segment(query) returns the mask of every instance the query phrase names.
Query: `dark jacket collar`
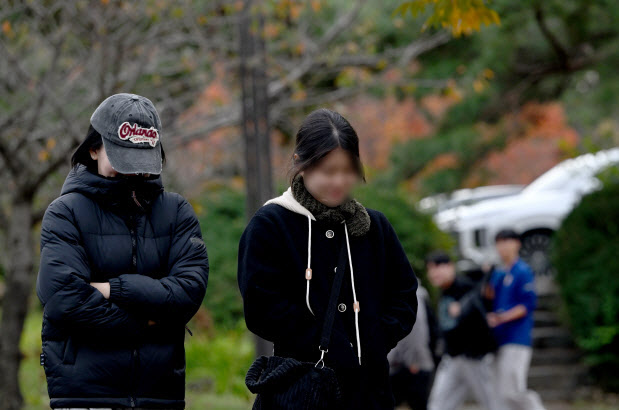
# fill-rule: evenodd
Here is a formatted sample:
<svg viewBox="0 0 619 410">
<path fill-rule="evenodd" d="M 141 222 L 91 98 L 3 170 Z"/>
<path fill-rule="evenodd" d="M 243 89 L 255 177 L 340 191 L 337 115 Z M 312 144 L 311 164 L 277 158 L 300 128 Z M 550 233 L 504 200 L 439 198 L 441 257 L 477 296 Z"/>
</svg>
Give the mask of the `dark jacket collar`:
<svg viewBox="0 0 619 410">
<path fill-rule="evenodd" d="M 61 194 L 78 193 L 90 197 L 103 207 L 108 207 L 120 211 L 131 212 L 148 209 L 163 190 L 163 183 L 160 175 L 147 178 L 135 177 L 125 177 L 113 178 L 105 177 L 90 171 L 84 165 L 79 165 L 70 171 L 62 187 Z"/>
</svg>

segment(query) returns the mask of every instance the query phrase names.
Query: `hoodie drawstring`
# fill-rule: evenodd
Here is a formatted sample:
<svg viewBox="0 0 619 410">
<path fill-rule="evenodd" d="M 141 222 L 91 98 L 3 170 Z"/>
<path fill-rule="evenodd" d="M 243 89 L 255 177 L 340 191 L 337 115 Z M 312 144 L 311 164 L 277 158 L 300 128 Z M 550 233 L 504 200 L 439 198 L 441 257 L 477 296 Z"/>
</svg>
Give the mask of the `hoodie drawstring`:
<svg viewBox="0 0 619 410">
<path fill-rule="evenodd" d="M 361 366 L 361 351 L 360 338 L 359 323 L 358 318 L 360 310 L 360 305 L 357 299 L 354 278 L 353 268 L 347 226 L 348 225 L 344 224 L 346 240 L 350 270 L 353 299 L 354 302 L 353 305 L 355 316 L 355 326 L 356 334 L 357 348 L 359 363 Z"/>
<path fill-rule="evenodd" d="M 308 228 L 309 226 L 308 233 L 308 258 L 306 271 L 305 276 L 307 282 L 306 299 L 306 303 L 308 308 L 311 313 L 315 316 L 314 312 L 311 308 L 309 299 L 310 291 L 310 282 L 312 278 L 311 259 L 311 239 L 312 229 L 311 218 L 308 214 Z"/>
<path fill-rule="evenodd" d="M 360 339 L 359 322 L 358 318 L 360 310 L 360 305 L 357 299 L 355 285 L 349 237 L 346 223 L 344 221 L 345 236 L 350 270 L 353 299 L 354 303 L 353 305 L 355 316 L 355 326 L 357 347 L 357 351 L 359 363 L 361 366 L 361 348 Z M 309 297 L 310 293 L 310 282 L 312 278 L 311 259 L 311 247 L 312 221 L 310 216 L 308 214 L 308 258 L 305 276 L 307 282 L 306 299 L 306 304 L 310 312 L 314 315 L 314 313 L 310 305 Z"/>
</svg>

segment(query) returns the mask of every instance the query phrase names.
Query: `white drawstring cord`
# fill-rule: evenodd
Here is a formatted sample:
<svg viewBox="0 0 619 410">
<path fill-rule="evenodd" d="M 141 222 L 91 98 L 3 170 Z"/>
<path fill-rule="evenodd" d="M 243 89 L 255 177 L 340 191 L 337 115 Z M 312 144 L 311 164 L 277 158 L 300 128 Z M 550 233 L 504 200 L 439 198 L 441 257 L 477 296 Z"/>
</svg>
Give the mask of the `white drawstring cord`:
<svg viewBox="0 0 619 410">
<path fill-rule="evenodd" d="M 306 298 L 306 303 L 308 308 L 311 313 L 315 316 L 314 312 L 311 308 L 309 299 L 310 291 L 310 281 L 312 277 L 311 260 L 311 239 L 312 229 L 311 218 L 308 214 L 308 253 L 308 258 L 306 271 L 305 275 L 307 283 Z"/>
<path fill-rule="evenodd" d="M 355 328 L 356 332 L 357 348 L 359 363 L 361 366 L 361 351 L 360 336 L 358 316 L 360 311 L 360 306 L 356 296 L 356 292 L 354 278 L 353 268 L 348 233 L 346 224 L 344 224 L 349 263 L 350 269 L 353 298 L 354 304 L 353 304 L 355 316 Z"/>
</svg>

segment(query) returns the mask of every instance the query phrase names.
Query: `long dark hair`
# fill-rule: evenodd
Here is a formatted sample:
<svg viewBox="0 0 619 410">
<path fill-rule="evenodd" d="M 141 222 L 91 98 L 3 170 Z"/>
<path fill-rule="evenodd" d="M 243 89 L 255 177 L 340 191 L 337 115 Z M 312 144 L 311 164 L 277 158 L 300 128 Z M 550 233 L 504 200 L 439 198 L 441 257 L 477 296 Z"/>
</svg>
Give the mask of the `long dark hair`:
<svg viewBox="0 0 619 410">
<path fill-rule="evenodd" d="M 71 157 L 71 166 L 75 168 L 80 165 L 84 165 L 92 172 L 97 173 L 98 168 L 97 165 L 97 161 L 92 159 L 90 153 L 91 150 L 95 151 L 99 149 L 103 144 L 102 136 L 95 129 L 92 125 L 90 125 L 85 139 Z M 165 153 L 162 145 L 161 148 L 162 163 L 165 164 L 166 160 Z"/>
<path fill-rule="evenodd" d="M 80 145 L 71 157 L 71 166 L 74 168 L 81 164 L 86 166 L 90 170 L 96 173 L 97 169 L 97 161 L 92 159 L 90 153 L 91 150 L 96 151 L 103 145 L 102 136 L 96 131 L 92 125 L 90 125 L 85 139 Z"/>
<path fill-rule="evenodd" d="M 359 140 L 355 131 L 348 121 L 339 113 L 325 108 L 321 108 L 310 113 L 301 124 L 296 136 L 296 145 L 294 153 L 298 155 L 298 160 L 293 158 L 289 176 L 291 182 L 303 171 L 313 167 L 332 151 L 338 148 L 342 148 L 350 154 L 355 170 L 361 179 L 365 182 L 365 175 L 359 152 Z"/>
</svg>

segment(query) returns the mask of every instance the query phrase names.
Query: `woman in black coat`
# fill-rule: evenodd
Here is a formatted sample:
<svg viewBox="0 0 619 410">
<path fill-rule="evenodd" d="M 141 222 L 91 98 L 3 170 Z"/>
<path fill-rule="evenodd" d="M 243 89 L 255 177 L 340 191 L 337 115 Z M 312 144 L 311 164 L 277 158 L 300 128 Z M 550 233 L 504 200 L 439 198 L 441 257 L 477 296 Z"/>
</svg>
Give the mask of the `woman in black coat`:
<svg viewBox="0 0 619 410">
<path fill-rule="evenodd" d="M 393 228 L 382 213 L 366 208 L 350 197 L 351 191 L 364 176 L 360 160 L 357 135 L 346 119 L 333 111 L 321 109 L 309 114 L 297 134 L 290 188 L 281 196 L 267 202 L 253 217 L 240 240 L 238 279 L 243 298 L 246 323 L 251 331 L 274 344 L 274 355 L 294 358 L 306 362 L 316 362 L 320 359 L 319 340 L 341 245 L 345 246 L 348 254 L 348 266 L 341 289 L 330 345 L 324 357 L 325 364 L 335 370 L 345 407 L 352 409 L 388 409 L 394 406 L 389 381 L 388 352 L 411 331 L 416 318 L 417 301 L 416 296 L 417 280 Z"/>
<path fill-rule="evenodd" d="M 72 168 L 57 199 L 47 208 L 42 224 L 40 269 L 37 281 L 37 293 L 43 305 L 42 349 L 41 362 L 45 369 L 51 408 L 184 408 L 185 366 L 184 341 L 186 324 L 199 308 L 205 295 L 209 270 L 206 250 L 198 221 L 189 203 L 179 195 L 164 191 L 160 175 L 164 156 L 160 141 L 161 123 L 152 102 L 144 97 L 130 94 L 117 94 L 106 99 L 93 114 L 87 137 L 72 158 Z"/>
</svg>

